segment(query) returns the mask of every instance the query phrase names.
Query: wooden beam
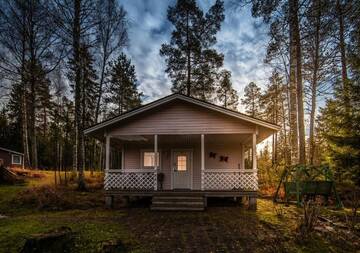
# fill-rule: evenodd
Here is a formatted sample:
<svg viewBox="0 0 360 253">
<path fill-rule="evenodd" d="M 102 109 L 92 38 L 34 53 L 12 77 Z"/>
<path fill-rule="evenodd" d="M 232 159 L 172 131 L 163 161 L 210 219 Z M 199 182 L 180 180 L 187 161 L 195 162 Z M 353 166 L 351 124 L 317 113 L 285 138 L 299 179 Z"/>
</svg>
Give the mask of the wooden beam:
<svg viewBox="0 0 360 253">
<path fill-rule="evenodd" d="M 205 162 L 205 138 L 204 134 L 201 134 L 201 190 L 204 190 L 204 178 Z"/>
<path fill-rule="evenodd" d="M 257 160 L 256 153 L 256 136 L 255 132 L 252 136 L 252 168 L 255 172 L 257 169 L 257 162 L 256 158 Z"/>
<path fill-rule="evenodd" d="M 109 171 L 110 167 L 110 135 L 107 134 L 106 137 L 106 148 L 105 153 L 106 151 L 105 164 L 105 170 L 108 171 Z"/>
<path fill-rule="evenodd" d="M 157 163 L 159 158 L 158 157 L 158 136 L 156 133 L 154 136 L 154 160 L 155 158 L 154 165 L 155 176 L 154 185 L 154 189 L 157 190 L 157 177 L 158 163 Z"/>
<path fill-rule="evenodd" d="M 245 148 L 244 144 L 241 144 L 241 164 L 240 168 L 241 170 L 245 170 Z"/>
<path fill-rule="evenodd" d="M 125 170 L 125 148 L 123 143 L 122 147 L 122 151 L 121 156 L 122 154 L 121 165 L 121 170 L 125 171 L 123 170 Z"/>
</svg>

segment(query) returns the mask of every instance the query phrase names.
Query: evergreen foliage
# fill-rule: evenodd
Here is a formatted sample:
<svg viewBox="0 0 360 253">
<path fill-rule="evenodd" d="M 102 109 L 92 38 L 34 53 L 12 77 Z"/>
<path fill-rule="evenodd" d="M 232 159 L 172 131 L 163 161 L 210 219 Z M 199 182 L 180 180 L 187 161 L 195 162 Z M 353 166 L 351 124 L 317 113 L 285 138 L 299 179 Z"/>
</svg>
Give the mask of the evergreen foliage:
<svg viewBox="0 0 360 253">
<path fill-rule="evenodd" d="M 224 9 L 223 2 L 219 0 L 205 13 L 200 9 L 195 0 L 178 0 L 175 5 L 168 8 L 168 20 L 175 26 L 171 36 L 171 40 L 169 44 L 163 44 L 160 50 L 160 55 L 164 57 L 167 65 L 166 72 L 172 81 L 172 91 L 184 94 L 205 100 L 210 100 L 214 94 L 218 70 L 223 64 L 223 55 L 217 52 L 213 47 L 216 43 L 216 33 L 220 30 L 222 21 L 224 20 Z"/>
<path fill-rule="evenodd" d="M 250 115 L 254 117 L 261 117 L 260 100 L 261 102 L 261 88 L 257 86 L 254 82 L 250 82 L 244 89 L 244 97 L 241 101 L 244 106 L 245 106 L 246 110 L 245 112 Z"/>
<path fill-rule="evenodd" d="M 234 110 L 237 110 L 238 102 L 238 98 L 237 91 L 233 88 L 231 80 L 231 72 L 226 70 L 223 70 L 220 74 L 219 83 L 217 89 L 217 97 L 221 105 L 226 108 Z"/>
<path fill-rule="evenodd" d="M 141 105 L 141 101 L 142 93 L 137 90 L 138 83 L 135 70 L 135 66 L 131 64 L 131 60 L 127 58 L 123 52 L 116 60 L 110 64 L 110 77 L 108 81 L 107 90 L 107 95 L 105 100 L 109 107 L 109 116 L 111 117 L 122 114 L 127 111 L 137 107 Z"/>
</svg>

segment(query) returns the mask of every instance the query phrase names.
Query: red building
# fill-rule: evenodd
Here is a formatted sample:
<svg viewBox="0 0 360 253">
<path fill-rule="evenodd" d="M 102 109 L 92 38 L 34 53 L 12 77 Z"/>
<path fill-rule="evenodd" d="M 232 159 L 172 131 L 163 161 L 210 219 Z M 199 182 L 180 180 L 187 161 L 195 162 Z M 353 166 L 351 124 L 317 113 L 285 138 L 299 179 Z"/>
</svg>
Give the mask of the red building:
<svg viewBox="0 0 360 253">
<path fill-rule="evenodd" d="M 2 164 L 6 167 L 11 168 L 24 168 L 24 164 L 23 153 L 22 153 L 4 148 L 2 147 L 0 147 L 0 164 Z"/>
</svg>

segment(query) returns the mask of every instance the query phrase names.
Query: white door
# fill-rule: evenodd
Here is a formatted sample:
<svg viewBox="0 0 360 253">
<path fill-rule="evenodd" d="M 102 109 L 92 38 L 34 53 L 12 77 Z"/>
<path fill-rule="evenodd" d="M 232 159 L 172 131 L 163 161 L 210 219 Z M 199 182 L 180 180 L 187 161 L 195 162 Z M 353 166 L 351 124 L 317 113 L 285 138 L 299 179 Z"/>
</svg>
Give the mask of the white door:
<svg viewBox="0 0 360 253">
<path fill-rule="evenodd" d="M 172 163 L 173 177 L 173 189 L 191 189 L 191 181 L 192 159 L 192 152 L 190 151 L 173 151 L 172 157 L 173 159 Z"/>
</svg>

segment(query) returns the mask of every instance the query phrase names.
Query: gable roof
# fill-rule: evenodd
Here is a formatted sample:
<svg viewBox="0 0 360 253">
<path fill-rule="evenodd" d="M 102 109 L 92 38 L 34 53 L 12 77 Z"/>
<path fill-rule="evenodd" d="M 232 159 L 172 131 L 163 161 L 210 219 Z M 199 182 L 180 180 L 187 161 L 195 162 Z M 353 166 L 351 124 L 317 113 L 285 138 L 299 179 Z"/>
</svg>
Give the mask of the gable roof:
<svg viewBox="0 0 360 253">
<path fill-rule="evenodd" d="M 84 134 L 89 134 L 94 132 L 105 127 L 107 127 L 119 122 L 120 121 L 127 119 L 138 114 L 160 106 L 169 102 L 176 100 L 180 100 L 195 104 L 213 111 L 216 111 L 245 121 L 251 123 L 268 128 L 277 132 L 281 127 L 275 124 L 253 117 L 247 115 L 242 113 L 219 106 L 214 104 L 197 99 L 192 97 L 183 95 L 184 94 L 175 93 L 149 103 L 129 111 L 122 114 L 113 118 L 109 119 L 94 125 L 84 130 Z"/>
<path fill-rule="evenodd" d="M 23 157 L 23 153 L 22 153 L 8 149 L 1 147 L 0 146 L 0 150 L 4 150 L 3 151 L 15 154 L 22 155 Z"/>
</svg>

